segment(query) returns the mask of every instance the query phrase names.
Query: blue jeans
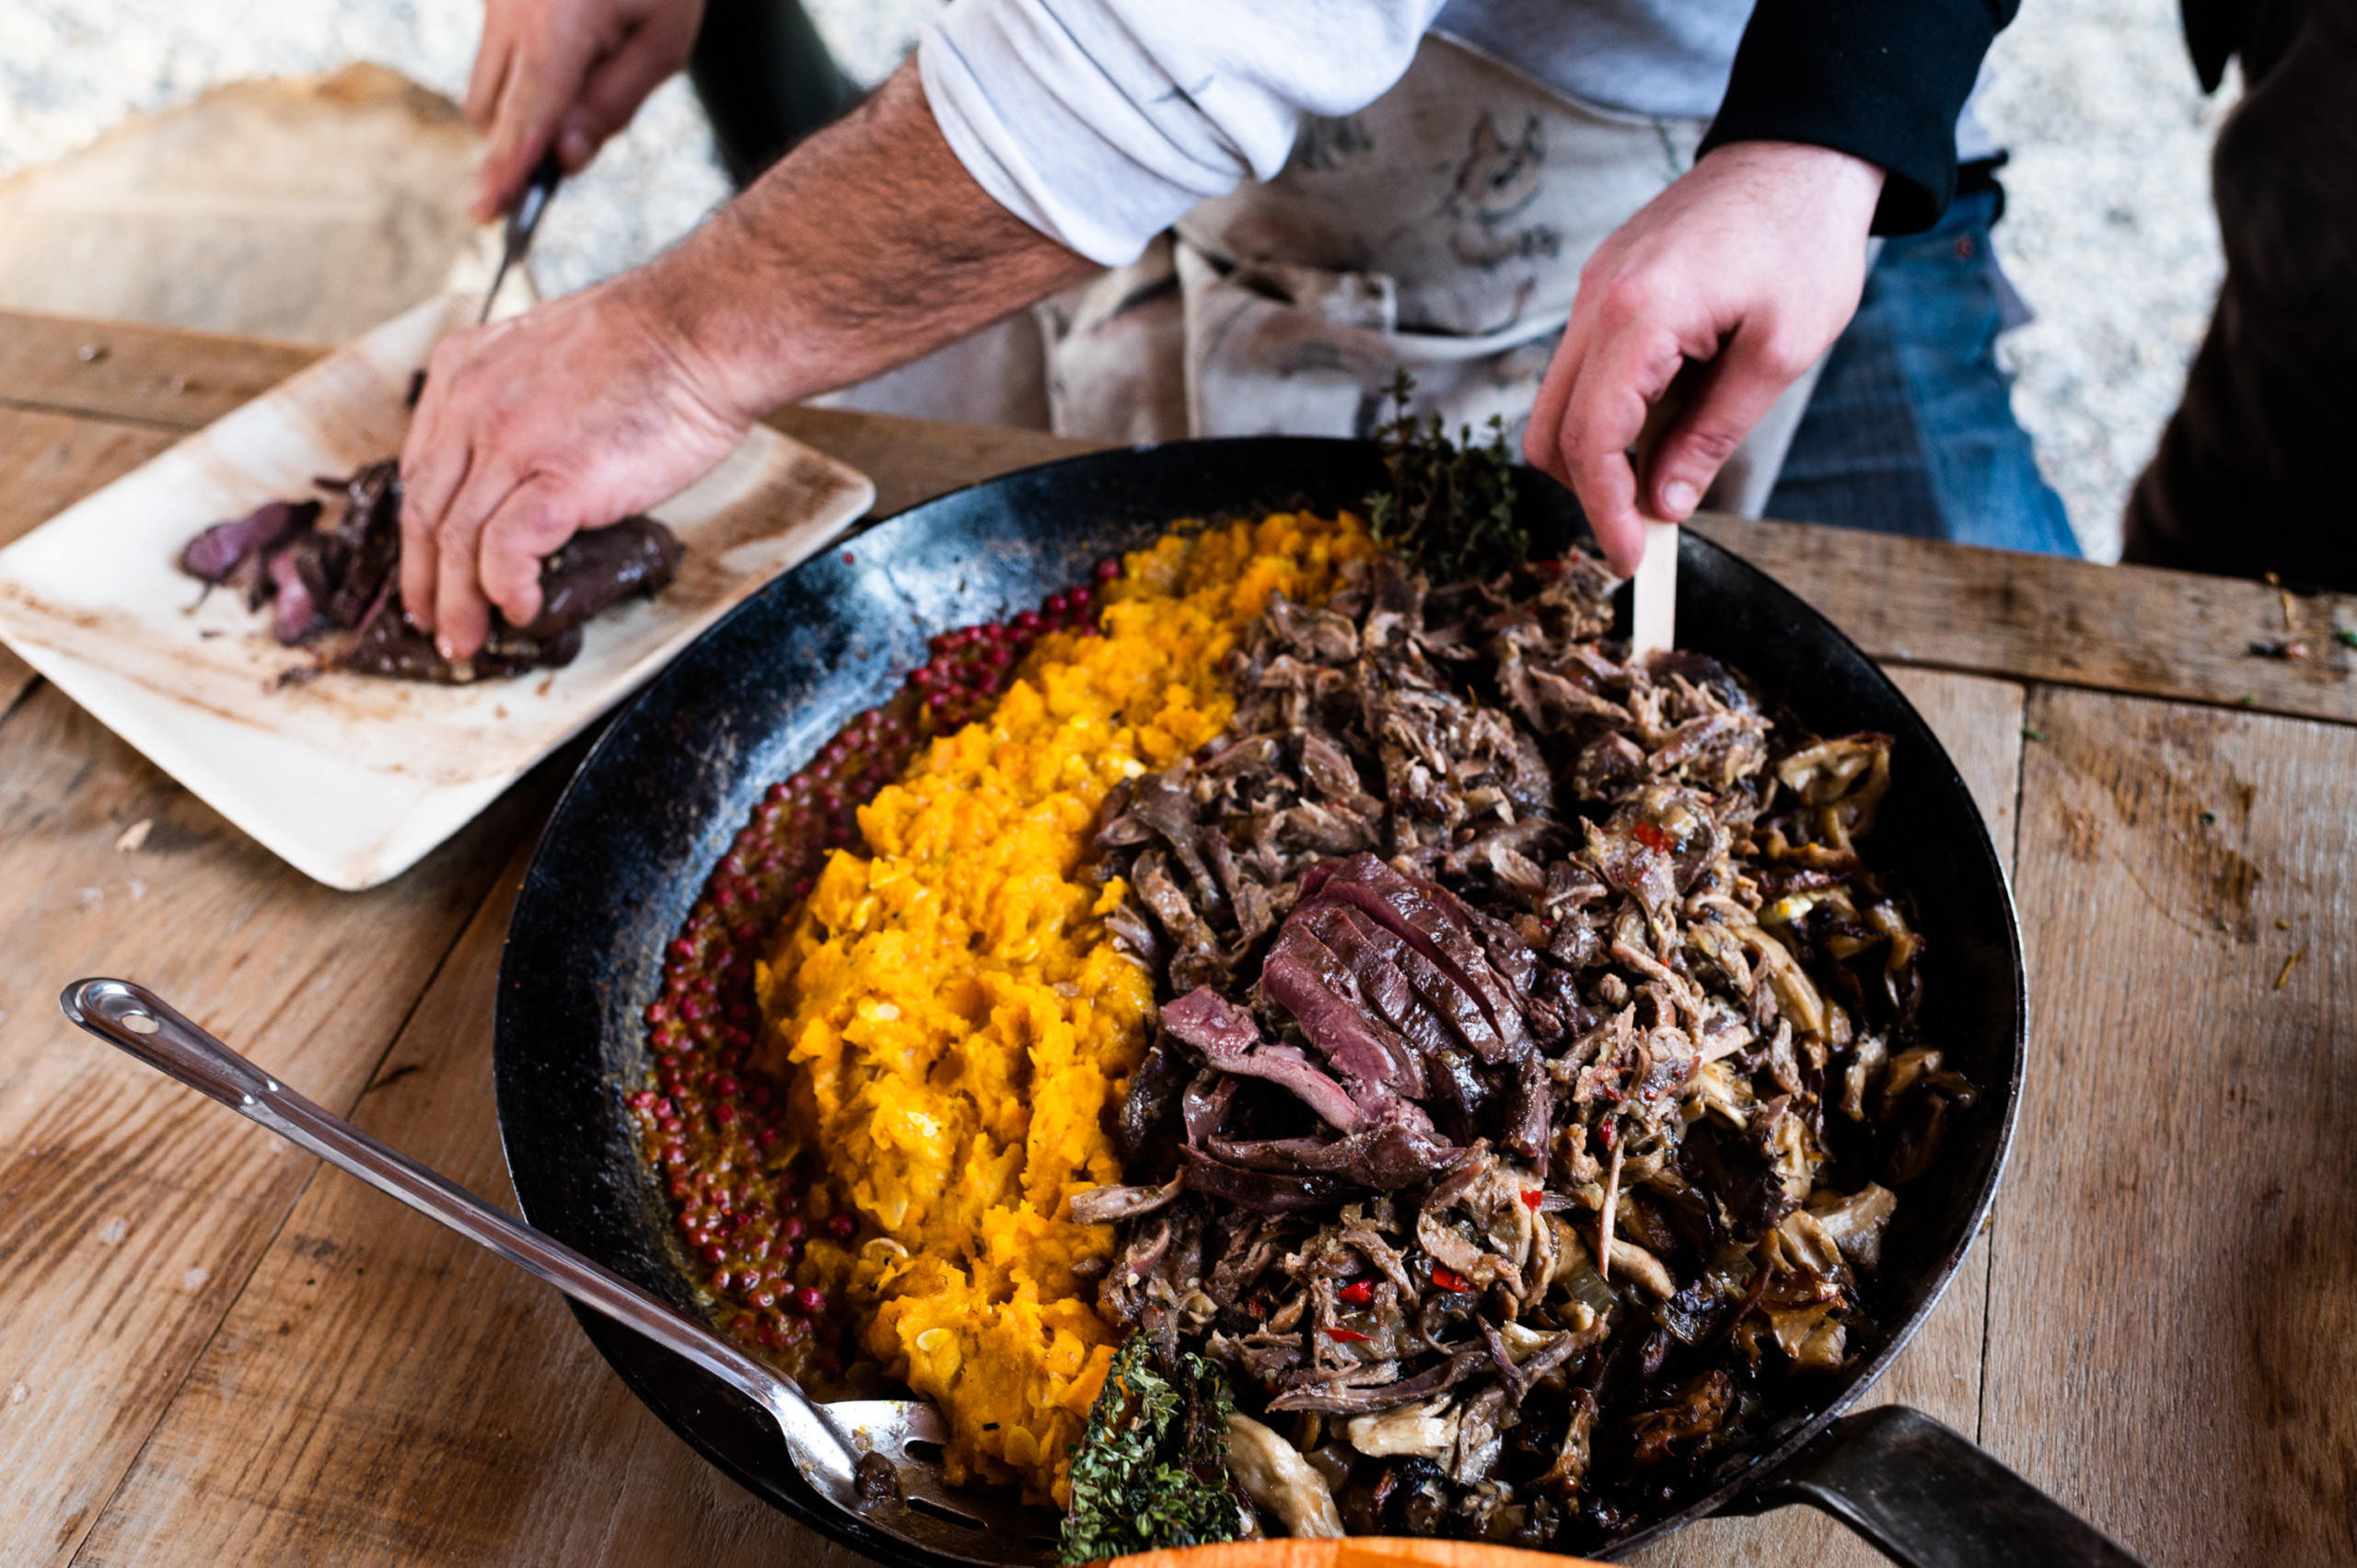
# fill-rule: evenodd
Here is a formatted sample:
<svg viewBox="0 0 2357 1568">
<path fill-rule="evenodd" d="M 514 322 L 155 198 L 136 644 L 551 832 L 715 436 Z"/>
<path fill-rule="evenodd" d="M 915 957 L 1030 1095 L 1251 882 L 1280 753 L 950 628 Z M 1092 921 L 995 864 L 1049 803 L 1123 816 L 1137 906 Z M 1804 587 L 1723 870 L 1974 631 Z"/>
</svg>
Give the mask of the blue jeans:
<svg viewBox="0 0 2357 1568">
<path fill-rule="evenodd" d="M 2000 198 L 1985 191 L 1958 197 L 1933 230 L 1887 240 L 1866 282 L 1859 311 L 1831 351 L 1765 509 L 1767 517 L 2074 557 L 2081 554 L 2060 499 L 2038 471 L 2029 437 L 2014 418 L 2009 378 L 1994 361 L 2004 296 L 1989 240 Z"/>
</svg>

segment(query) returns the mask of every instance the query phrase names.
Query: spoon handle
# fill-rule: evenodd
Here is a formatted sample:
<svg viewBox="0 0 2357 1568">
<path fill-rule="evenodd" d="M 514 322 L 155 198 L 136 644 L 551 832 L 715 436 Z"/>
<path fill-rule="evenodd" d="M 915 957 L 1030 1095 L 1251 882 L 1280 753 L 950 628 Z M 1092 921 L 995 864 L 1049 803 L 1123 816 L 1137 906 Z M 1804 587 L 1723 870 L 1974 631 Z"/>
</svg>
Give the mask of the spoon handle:
<svg viewBox="0 0 2357 1568">
<path fill-rule="evenodd" d="M 66 987 L 60 1003 L 68 1019 L 152 1067 L 232 1109 L 539 1277 L 573 1298 L 679 1353 L 763 1406 L 780 1424 L 798 1469 L 823 1491 L 847 1495 L 855 1458 L 849 1444 L 796 1386 L 653 1295 L 390 1148 L 282 1085 L 142 986 L 116 979 L 87 979 Z"/>
</svg>

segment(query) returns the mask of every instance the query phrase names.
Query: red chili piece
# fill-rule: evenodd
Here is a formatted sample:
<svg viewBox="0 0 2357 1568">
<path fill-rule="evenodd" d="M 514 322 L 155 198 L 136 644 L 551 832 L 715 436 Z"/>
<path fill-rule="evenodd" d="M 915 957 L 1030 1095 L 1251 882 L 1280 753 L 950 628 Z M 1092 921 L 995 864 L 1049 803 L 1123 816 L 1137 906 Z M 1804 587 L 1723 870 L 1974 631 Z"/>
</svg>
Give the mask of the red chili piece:
<svg viewBox="0 0 2357 1568">
<path fill-rule="evenodd" d="M 1674 851 L 1674 842 L 1664 830 L 1651 821 L 1640 821 L 1631 829 L 1631 834 L 1638 842 L 1657 852 L 1666 854 Z"/>
<path fill-rule="evenodd" d="M 1535 1211 L 1541 1207 L 1544 1195 L 1541 1190 L 1527 1190 L 1521 1195 L 1521 1200 L 1526 1206 Z"/>
<path fill-rule="evenodd" d="M 1356 1306 L 1369 1305 L 1372 1295 L 1372 1283 L 1368 1281 L 1361 1280 L 1350 1283 L 1336 1293 L 1339 1300 Z"/>
<path fill-rule="evenodd" d="M 1468 1283 L 1463 1276 L 1448 1267 L 1435 1264 L 1432 1271 L 1433 1283 L 1438 1288 L 1451 1292 L 1462 1292 L 1468 1288 Z"/>
<path fill-rule="evenodd" d="M 1328 1337 L 1336 1341 L 1351 1342 L 1366 1342 L 1370 1337 L 1365 1333 L 1343 1328 L 1335 1328 L 1328 1331 Z"/>
</svg>

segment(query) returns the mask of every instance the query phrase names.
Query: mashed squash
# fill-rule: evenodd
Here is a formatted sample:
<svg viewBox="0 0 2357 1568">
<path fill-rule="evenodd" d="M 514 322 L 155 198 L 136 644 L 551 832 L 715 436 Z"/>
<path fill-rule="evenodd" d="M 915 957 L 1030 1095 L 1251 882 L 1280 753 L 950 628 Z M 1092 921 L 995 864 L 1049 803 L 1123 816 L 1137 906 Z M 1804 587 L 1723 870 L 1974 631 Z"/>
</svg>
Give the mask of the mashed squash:
<svg viewBox="0 0 2357 1568">
<path fill-rule="evenodd" d="M 1109 587 L 1099 636 L 1061 633 L 1041 641 L 985 723 L 937 738 L 858 815 L 867 854 L 836 853 L 756 972 L 761 1024 L 755 1063 L 786 1086 L 790 1134 L 819 1159 L 830 1205 L 857 1213 L 864 1238 L 849 1252 L 826 1251 L 865 1323 L 862 1346 L 886 1374 L 942 1408 L 954 1434 L 946 1458 L 952 1479 L 1011 1482 L 1063 1505 L 1069 1455 L 1117 1346 L 1075 1265 L 1110 1257 L 1113 1228 L 1072 1221 L 1070 1195 L 1121 1178 L 1105 1126 L 1144 1051 L 1154 1002 L 1150 979 L 1116 952 L 1101 924 L 1126 889 L 1094 886 L 1084 865 L 1100 802 L 1116 784 L 1167 764 L 1217 735 L 1233 711 L 1222 673 L 1229 650 L 1274 590 L 1314 603 L 1329 593 L 1340 563 L 1372 552 L 1358 520 L 1283 515 L 1161 539 Z"/>
</svg>

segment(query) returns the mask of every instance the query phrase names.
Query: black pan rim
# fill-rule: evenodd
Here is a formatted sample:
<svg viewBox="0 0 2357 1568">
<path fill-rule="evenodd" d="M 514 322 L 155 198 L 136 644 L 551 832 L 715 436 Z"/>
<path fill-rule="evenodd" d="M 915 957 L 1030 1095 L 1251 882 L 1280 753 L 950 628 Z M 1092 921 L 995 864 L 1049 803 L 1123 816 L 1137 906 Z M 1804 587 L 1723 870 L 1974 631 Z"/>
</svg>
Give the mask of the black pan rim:
<svg viewBox="0 0 2357 1568">
<path fill-rule="evenodd" d="M 945 494 L 841 537 L 800 568 L 775 579 L 717 622 L 626 703 L 597 740 L 561 795 L 524 877 L 503 951 L 494 1023 L 494 1077 L 503 1155 L 521 1209 L 537 1224 L 538 1167 L 516 1141 L 520 1010 L 530 1005 L 517 957 L 530 936 L 529 911 L 553 892 L 552 854 L 603 779 L 600 770 L 632 746 L 638 727 L 664 707 L 668 685 L 703 646 L 717 643 L 809 566 L 897 526 L 913 532 L 928 516 L 947 517 L 991 494 L 1070 479 L 1080 488 L 1126 462 L 1294 457 L 1307 465 L 1343 457 L 1363 459 L 1369 444 L 1314 437 L 1263 436 L 1132 446 L 1036 465 Z M 1786 1433 L 1719 1485 L 1674 1512 L 1594 1549 L 1614 1559 L 1736 1503 L 1771 1480 L 1777 1469 L 1856 1403 L 1910 1342 L 1944 1297 L 1986 1222 L 2009 1159 L 2019 1114 L 2028 1017 L 2026 968 L 2009 880 L 1977 809 L 1971 814 L 1970 876 L 1995 889 L 2003 903 L 2002 945 L 2012 984 L 2010 1070 L 1985 1171 L 1967 1207 L 1968 1216 L 1920 1303 L 1862 1365 L 1843 1372 L 1840 1390 L 1790 1423 Z M 946 1562 L 865 1527 L 815 1497 L 783 1492 L 729 1459 L 638 1364 L 638 1337 L 576 1305 L 572 1309 L 593 1343 L 634 1395 L 710 1463 L 799 1522 L 878 1562 L 928 1565 Z M 1932 786 L 1970 798 L 1952 759 L 1897 685 L 1829 621 L 1775 580 L 1714 542 L 1689 529 L 1681 534 L 1681 558 L 1690 565 L 1733 565 L 1747 580 L 1747 588 L 1777 614 L 1848 656 L 1916 726 L 1928 749 L 1938 774 Z M 1202 515 L 1203 509 L 1173 503 L 1168 518 Z M 1526 482 L 1550 483 L 1524 470 Z"/>
</svg>

